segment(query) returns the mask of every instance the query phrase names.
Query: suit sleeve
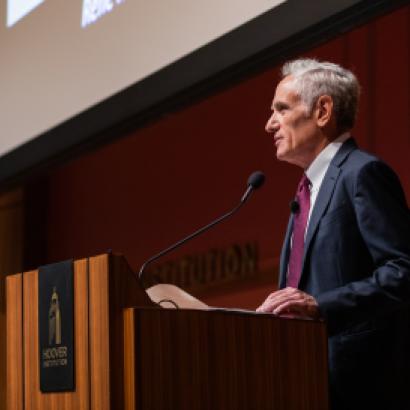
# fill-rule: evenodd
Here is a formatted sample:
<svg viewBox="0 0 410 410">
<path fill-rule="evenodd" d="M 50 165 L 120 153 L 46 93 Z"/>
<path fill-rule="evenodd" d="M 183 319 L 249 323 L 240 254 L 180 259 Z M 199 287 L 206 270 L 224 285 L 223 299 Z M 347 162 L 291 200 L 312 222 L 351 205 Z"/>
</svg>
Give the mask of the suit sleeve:
<svg viewBox="0 0 410 410">
<path fill-rule="evenodd" d="M 385 315 L 398 309 L 410 306 L 410 215 L 402 188 L 396 175 L 388 166 L 379 161 L 374 161 L 367 164 L 358 172 L 353 189 L 353 204 L 359 230 L 373 260 L 375 268 L 371 276 L 325 292 L 317 296 L 320 312 L 327 322 L 329 334 L 337 333 L 357 322 L 368 320 L 376 316 Z"/>
</svg>

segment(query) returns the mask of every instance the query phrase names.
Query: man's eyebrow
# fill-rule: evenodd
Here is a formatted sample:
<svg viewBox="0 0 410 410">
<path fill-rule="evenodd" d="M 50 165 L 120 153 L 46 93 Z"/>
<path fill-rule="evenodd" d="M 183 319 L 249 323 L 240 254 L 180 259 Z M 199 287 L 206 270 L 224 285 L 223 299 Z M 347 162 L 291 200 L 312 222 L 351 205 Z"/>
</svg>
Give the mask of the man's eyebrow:
<svg viewBox="0 0 410 410">
<path fill-rule="evenodd" d="M 286 103 L 281 101 L 275 101 L 277 102 L 273 102 L 272 106 L 272 110 L 279 110 L 289 108 L 289 104 Z"/>
</svg>

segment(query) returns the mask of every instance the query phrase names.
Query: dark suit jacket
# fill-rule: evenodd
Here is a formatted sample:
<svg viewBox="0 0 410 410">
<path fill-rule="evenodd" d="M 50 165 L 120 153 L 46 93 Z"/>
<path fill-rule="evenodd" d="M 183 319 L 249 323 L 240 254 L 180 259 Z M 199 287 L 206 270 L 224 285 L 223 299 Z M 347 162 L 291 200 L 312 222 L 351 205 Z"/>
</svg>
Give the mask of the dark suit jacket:
<svg viewBox="0 0 410 410">
<path fill-rule="evenodd" d="M 328 330 L 329 378 L 332 409 L 373 409 L 393 410 L 410 409 L 410 215 L 399 180 L 392 170 L 377 158 L 358 149 L 354 141 L 350 139 L 344 143 L 330 164 L 317 197 L 306 234 L 304 259 L 299 288 L 315 297 L 318 302 L 321 315 L 326 319 Z M 292 222 L 291 216 L 281 256 L 280 287 L 285 287 Z"/>
</svg>

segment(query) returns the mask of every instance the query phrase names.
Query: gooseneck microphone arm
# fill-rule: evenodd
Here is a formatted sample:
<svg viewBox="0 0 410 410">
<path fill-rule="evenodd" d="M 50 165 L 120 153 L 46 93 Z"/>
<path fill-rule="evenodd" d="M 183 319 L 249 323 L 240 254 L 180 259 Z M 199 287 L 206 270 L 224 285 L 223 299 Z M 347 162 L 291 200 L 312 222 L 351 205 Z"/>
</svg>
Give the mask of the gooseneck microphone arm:
<svg viewBox="0 0 410 410">
<path fill-rule="evenodd" d="M 153 256 L 144 263 L 140 269 L 139 274 L 139 279 L 141 280 L 145 269 L 147 265 L 148 265 L 157 259 L 167 254 L 180 246 L 211 228 L 215 225 L 221 222 L 229 217 L 238 211 L 242 206 L 245 202 L 240 202 L 234 209 L 215 220 L 209 224 L 199 229 L 193 233 L 187 236 L 176 243 L 170 246 L 157 254 Z"/>
<path fill-rule="evenodd" d="M 141 281 L 145 270 L 148 265 L 154 261 L 167 254 L 192 239 L 200 235 L 209 229 L 218 224 L 229 217 L 237 212 L 249 198 L 253 190 L 259 188 L 263 184 L 265 177 L 263 173 L 259 171 L 256 171 L 249 177 L 248 181 L 248 185 L 247 189 L 241 199 L 240 203 L 234 208 L 230 211 L 208 224 L 189 235 L 172 245 L 155 255 L 148 259 L 141 267 L 138 276 L 140 281 Z"/>
</svg>

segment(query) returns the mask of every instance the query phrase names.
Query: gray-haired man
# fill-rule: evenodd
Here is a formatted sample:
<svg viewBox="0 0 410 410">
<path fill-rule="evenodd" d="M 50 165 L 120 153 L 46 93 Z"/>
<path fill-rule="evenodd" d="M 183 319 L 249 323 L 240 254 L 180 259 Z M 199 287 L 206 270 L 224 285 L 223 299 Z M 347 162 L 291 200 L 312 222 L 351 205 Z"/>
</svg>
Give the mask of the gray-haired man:
<svg viewBox="0 0 410 410">
<path fill-rule="evenodd" d="M 351 72 L 335 64 L 307 59 L 286 63 L 283 68 L 283 79 L 278 84 L 272 105 L 272 114 L 266 125 L 266 131 L 272 134 L 278 159 L 297 165 L 305 172 L 296 194 L 297 205 L 290 219 L 281 256 L 279 290 L 270 294 L 257 311 L 325 319 L 328 327 L 329 343 L 329 375 L 332 409 L 387 409 L 391 410 L 410 409 L 410 396 L 407 392 L 410 385 L 410 215 L 399 180 L 391 169 L 377 158 L 358 149 L 350 134 L 355 121 L 359 92 L 358 80 Z"/>
</svg>

